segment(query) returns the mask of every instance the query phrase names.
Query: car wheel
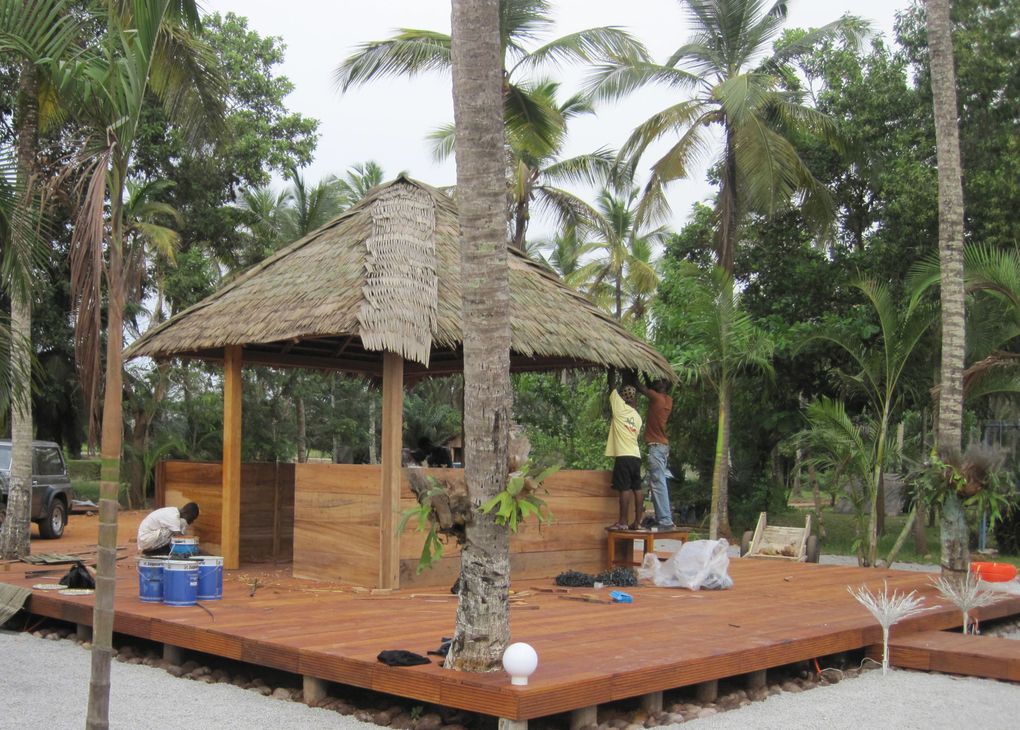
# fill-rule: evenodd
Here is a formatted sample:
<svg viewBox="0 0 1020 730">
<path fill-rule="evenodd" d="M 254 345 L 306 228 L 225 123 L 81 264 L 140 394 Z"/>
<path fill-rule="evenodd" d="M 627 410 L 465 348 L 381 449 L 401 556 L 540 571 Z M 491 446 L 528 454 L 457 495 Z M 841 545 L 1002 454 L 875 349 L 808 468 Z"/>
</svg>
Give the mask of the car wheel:
<svg viewBox="0 0 1020 730">
<path fill-rule="evenodd" d="M 40 533 L 41 537 L 48 539 L 54 539 L 59 538 L 63 535 L 66 518 L 66 506 L 62 500 L 58 498 L 52 500 L 47 516 L 39 523 Z"/>
</svg>

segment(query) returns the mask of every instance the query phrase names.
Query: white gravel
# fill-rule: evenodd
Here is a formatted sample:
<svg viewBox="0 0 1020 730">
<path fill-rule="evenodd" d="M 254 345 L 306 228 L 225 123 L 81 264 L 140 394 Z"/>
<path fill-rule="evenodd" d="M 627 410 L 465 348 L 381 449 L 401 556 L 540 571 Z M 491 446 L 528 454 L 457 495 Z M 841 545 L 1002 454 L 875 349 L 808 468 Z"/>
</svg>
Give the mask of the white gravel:
<svg viewBox="0 0 1020 730">
<path fill-rule="evenodd" d="M 986 730 L 1015 730 L 1020 724 L 1020 688 L 1016 684 L 893 669 L 884 677 L 879 670 L 867 672 L 860 677 L 794 694 L 783 693 L 746 707 L 674 726 L 702 730 L 788 730 L 795 728 L 834 730 L 873 728 L 885 730 L 921 730 L 971 728 Z"/>
<path fill-rule="evenodd" d="M 225 730 L 229 728 L 287 730 L 312 729 L 375 730 L 379 728 L 332 711 L 309 707 L 301 703 L 267 698 L 255 692 L 224 684 L 208 684 L 174 677 L 161 669 L 113 661 L 111 669 L 110 728 L 114 730 L 171 730 L 176 727 L 191 730 Z M 79 730 L 85 725 L 91 653 L 74 642 L 41 639 L 28 634 L 0 630 L 0 728 L 7 730 L 38 728 L 45 730 Z"/>
</svg>

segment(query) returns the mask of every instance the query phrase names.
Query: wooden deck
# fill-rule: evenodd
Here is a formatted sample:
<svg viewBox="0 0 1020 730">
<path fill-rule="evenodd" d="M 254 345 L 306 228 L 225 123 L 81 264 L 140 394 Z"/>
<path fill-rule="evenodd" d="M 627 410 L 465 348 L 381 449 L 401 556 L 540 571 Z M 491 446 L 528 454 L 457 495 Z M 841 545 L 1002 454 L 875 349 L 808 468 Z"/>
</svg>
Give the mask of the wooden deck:
<svg viewBox="0 0 1020 730">
<path fill-rule="evenodd" d="M 514 582 L 516 592 L 534 591 L 511 611 L 512 639 L 534 645 L 540 664 L 527 687 L 512 686 L 503 672 L 476 676 L 443 670 L 438 664 L 407 668 L 390 668 L 375 660 L 381 649 L 406 649 L 423 655 L 453 633 L 457 600 L 433 589 L 428 593 L 406 590 L 388 594 L 357 592 L 352 588 L 283 577 L 286 571 L 230 570 L 225 580 L 223 600 L 204 603 L 212 615 L 198 607 L 178 608 L 139 602 L 134 556 L 119 563 L 115 632 L 312 677 L 515 720 L 523 720 L 756 671 L 838 652 L 859 649 L 880 642 L 880 629 L 868 612 L 848 595 L 846 586 L 866 583 L 876 590 L 887 580 L 891 589 L 916 590 L 938 608 L 892 628 L 894 637 L 955 627 L 960 621 L 956 608 L 940 602 L 926 574 L 759 560 L 732 560 L 730 571 L 736 586 L 725 592 L 697 592 L 641 586 L 630 589 L 634 604 L 583 603 L 535 590 L 553 586 L 551 579 Z M 32 613 L 85 625 L 92 624 L 92 597 L 70 597 L 36 589 L 27 607 Z M 1020 613 L 1020 596 L 1011 596 L 979 613 L 981 621 Z M 0 581 L 28 586 L 39 581 L 10 570 L 0 574 Z M 259 574 L 262 584 L 251 597 L 249 580 Z M 571 589 L 575 593 L 589 593 L 593 589 Z"/>
<path fill-rule="evenodd" d="M 897 667 L 957 674 L 1010 681 L 1020 682 L 1020 641 L 981 636 L 965 636 L 960 633 L 937 631 L 926 631 L 890 639 L 890 664 Z M 869 654 L 881 660 L 881 647 L 869 650 Z"/>
</svg>

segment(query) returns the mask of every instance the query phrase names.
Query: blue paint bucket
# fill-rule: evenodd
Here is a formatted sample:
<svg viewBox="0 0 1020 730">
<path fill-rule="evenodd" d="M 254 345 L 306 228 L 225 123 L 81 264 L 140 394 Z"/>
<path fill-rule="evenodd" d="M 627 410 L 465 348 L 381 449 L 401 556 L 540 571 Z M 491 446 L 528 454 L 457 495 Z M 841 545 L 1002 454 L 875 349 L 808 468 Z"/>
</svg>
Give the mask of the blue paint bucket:
<svg viewBox="0 0 1020 730">
<path fill-rule="evenodd" d="M 160 558 L 138 558 L 139 587 L 139 599 L 144 602 L 163 602 L 163 576 L 165 559 Z"/>
<path fill-rule="evenodd" d="M 164 565 L 163 580 L 163 601 L 166 605 L 175 606 L 192 606 L 196 604 L 197 599 L 198 565 L 190 560 L 167 560 Z"/>
<path fill-rule="evenodd" d="M 197 537 L 183 536 L 175 536 L 171 538 L 171 548 L 169 554 L 170 558 L 186 559 L 197 555 L 199 550 L 199 542 Z"/>
<path fill-rule="evenodd" d="M 222 598 L 223 578 L 223 556 L 196 556 L 190 560 L 198 565 L 198 573 L 197 596 L 198 600 L 218 600 Z"/>
</svg>

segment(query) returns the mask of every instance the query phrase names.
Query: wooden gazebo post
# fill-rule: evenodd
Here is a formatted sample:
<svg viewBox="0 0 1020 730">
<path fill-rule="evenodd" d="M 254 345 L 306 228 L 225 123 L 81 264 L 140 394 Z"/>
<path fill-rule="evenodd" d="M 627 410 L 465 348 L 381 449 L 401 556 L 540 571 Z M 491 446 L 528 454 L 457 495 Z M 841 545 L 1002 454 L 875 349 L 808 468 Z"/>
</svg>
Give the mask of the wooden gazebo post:
<svg viewBox="0 0 1020 730">
<path fill-rule="evenodd" d="M 381 451 L 382 470 L 380 500 L 380 522 L 379 587 L 384 588 L 399 588 L 399 537 L 396 533 L 397 522 L 400 506 L 404 362 L 401 355 L 385 351 L 383 355 L 383 381 Z"/>
<path fill-rule="evenodd" d="M 225 569 L 239 569 L 239 547 L 240 507 L 242 384 L 241 374 L 242 346 L 225 346 L 224 351 L 224 405 L 221 530 L 221 550 Z"/>
</svg>

